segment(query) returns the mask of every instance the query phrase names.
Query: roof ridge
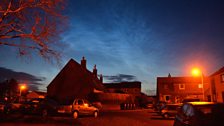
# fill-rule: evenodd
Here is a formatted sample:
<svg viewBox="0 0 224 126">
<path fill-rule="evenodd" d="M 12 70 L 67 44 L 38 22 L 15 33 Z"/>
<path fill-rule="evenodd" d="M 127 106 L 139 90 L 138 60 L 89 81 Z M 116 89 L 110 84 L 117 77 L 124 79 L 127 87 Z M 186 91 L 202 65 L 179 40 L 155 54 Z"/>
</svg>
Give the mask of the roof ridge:
<svg viewBox="0 0 224 126">
<path fill-rule="evenodd" d="M 224 72 L 224 66 L 222 67 L 212 74 L 209 76 L 214 76 L 222 72 Z"/>
</svg>

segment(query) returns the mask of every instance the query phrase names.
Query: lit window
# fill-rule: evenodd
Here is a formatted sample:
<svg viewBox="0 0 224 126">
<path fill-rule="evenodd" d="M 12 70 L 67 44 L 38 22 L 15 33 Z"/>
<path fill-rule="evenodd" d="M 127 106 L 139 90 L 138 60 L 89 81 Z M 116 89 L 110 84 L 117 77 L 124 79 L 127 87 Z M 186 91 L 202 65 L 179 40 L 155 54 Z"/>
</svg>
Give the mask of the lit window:
<svg viewBox="0 0 224 126">
<path fill-rule="evenodd" d="M 179 84 L 179 88 L 180 90 L 184 90 L 185 88 L 185 84 Z"/>
<path fill-rule="evenodd" d="M 203 84 L 198 84 L 198 88 L 203 88 Z"/>
</svg>

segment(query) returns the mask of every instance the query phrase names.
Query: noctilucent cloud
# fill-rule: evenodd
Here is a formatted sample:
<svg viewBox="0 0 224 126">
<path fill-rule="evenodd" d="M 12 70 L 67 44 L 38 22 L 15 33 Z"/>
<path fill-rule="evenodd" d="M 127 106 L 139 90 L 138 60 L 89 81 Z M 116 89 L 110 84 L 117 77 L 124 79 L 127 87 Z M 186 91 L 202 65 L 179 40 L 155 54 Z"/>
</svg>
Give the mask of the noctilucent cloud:
<svg viewBox="0 0 224 126">
<path fill-rule="evenodd" d="M 70 58 L 74 58 L 78 63 L 84 55 L 87 60 L 88 69 L 92 71 L 94 64 L 97 64 L 98 73 L 105 75 L 105 81 L 108 82 L 107 77 L 113 76 L 124 77 L 120 75 L 132 76 L 132 80 L 137 80 L 142 82 L 142 91 L 151 90 L 156 90 L 156 77 L 161 76 L 168 76 L 169 72 L 173 76 L 190 76 L 190 69 L 193 67 L 199 67 L 205 75 L 210 75 L 224 65 L 224 12 L 224 2 L 216 0 L 152 0 L 69 0 L 65 12 L 69 19 L 69 27 L 62 36 L 63 42 L 67 45 L 63 53 L 63 66 Z M 39 77 L 45 77 L 46 79 L 43 83 L 43 85 L 38 88 L 44 91 L 49 83 L 57 74 L 60 71 L 61 67 L 54 66 L 43 61 L 37 57 L 33 57 L 31 61 L 23 61 L 13 54 L 13 51 L 7 52 L 5 48 L 1 47 L 0 64 L 3 67 L 32 74 Z"/>
</svg>

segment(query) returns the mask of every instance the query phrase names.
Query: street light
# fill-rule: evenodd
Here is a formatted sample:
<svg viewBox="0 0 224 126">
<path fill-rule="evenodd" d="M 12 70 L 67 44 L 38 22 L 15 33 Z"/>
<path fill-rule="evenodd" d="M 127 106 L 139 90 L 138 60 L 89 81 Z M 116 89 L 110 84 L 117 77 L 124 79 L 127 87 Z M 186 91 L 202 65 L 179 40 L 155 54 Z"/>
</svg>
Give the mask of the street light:
<svg viewBox="0 0 224 126">
<path fill-rule="evenodd" d="M 192 71 L 192 75 L 195 76 L 200 76 L 201 78 L 202 89 L 203 97 L 203 102 L 204 100 L 204 80 L 203 73 L 199 70 L 201 69 L 195 68 L 193 68 Z"/>
<path fill-rule="evenodd" d="M 21 101 L 22 91 L 26 89 L 27 88 L 25 84 L 23 84 L 19 86 L 19 101 Z"/>
</svg>

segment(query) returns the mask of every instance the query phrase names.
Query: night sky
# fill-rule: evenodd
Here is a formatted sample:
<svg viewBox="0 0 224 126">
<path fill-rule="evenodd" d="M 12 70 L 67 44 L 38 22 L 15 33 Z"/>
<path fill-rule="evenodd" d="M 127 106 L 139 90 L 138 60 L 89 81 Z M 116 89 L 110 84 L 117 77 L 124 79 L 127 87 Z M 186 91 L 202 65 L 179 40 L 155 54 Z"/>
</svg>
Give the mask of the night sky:
<svg viewBox="0 0 224 126">
<path fill-rule="evenodd" d="M 156 77 L 161 76 L 168 76 L 168 72 L 173 76 L 190 76 L 190 69 L 193 67 L 199 67 L 207 77 L 224 65 L 224 1 L 212 0 L 208 1 L 204 0 L 115 0 L 69 0 L 65 12 L 69 20 L 69 26 L 65 33 L 61 35 L 65 45 L 62 60 L 62 66 L 66 64 L 71 57 L 80 63 L 82 56 L 86 56 L 88 68 L 91 72 L 95 63 L 98 69 L 98 73 L 104 75 L 107 82 L 111 81 L 130 80 L 137 80 L 142 82 L 142 91 L 151 90 L 155 90 L 156 86 Z M 55 77 L 62 67 L 47 63 L 37 56 L 34 56 L 30 59 L 21 59 L 16 55 L 14 50 L 10 48 L 0 47 L 0 67 L 17 72 L 25 72 L 40 78 L 44 78 L 39 89 L 44 90 L 51 80 Z"/>
</svg>

